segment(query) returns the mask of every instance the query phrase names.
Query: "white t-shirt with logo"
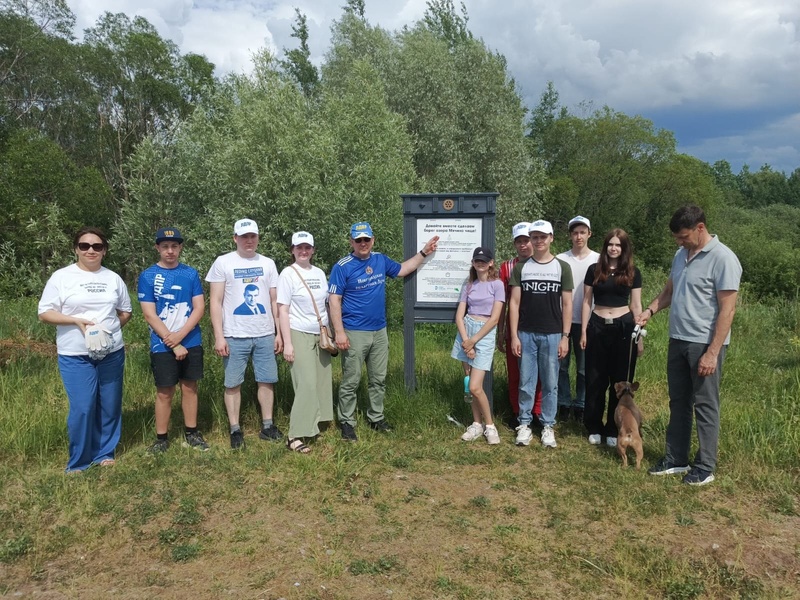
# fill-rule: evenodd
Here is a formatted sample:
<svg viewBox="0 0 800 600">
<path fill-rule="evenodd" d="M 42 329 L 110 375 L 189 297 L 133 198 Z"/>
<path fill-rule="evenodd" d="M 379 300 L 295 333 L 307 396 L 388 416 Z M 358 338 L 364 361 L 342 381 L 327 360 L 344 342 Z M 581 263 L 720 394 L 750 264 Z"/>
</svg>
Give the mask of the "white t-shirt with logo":
<svg viewBox="0 0 800 600">
<path fill-rule="evenodd" d="M 257 253 L 253 258 L 241 257 L 236 250 L 227 254 L 219 256 L 212 265 L 205 279 L 210 283 L 225 283 L 222 305 L 224 337 L 245 338 L 261 337 L 275 334 L 276 330 L 271 307 L 270 289 L 277 287 L 278 275 L 274 260 Z"/>
<path fill-rule="evenodd" d="M 327 280 L 324 272 L 319 268 L 313 265 L 307 270 L 297 265 L 293 265 L 285 268 L 281 273 L 278 281 L 277 294 L 277 303 L 289 306 L 289 321 L 291 329 L 305 333 L 316 334 L 320 332 L 319 324 L 311 297 L 302 280 L 304 280 L 313 293 L 315 302 L 324 326 L 328 326 L 328 317 L 325 304 L 328 295 L 327 290 Z"/>
<path fill-rule="evenodd" d="M 73 264 L 53 273 L 46 285 L 38 306 L 38 314 L 53 310 L 64 315 L 84 318 L 100 325 L 111 332 L 113 342 L 112 353 L 124 347 L 120 323 L 117 311 L 132 313 L 132 305 L 126 285 L 116 273 L 104 267 L 96 271 L 86 271 Z M 78 325 L 57 325 L 57 354 L 68 356 L 77 356 L 88 355 L 84 334 Z"/>
<path fill-rule="evenodd" d="M 597 263 L 600 257 L 599 253 L 592 251 L 584 258 L 575 257 L 571 249 L 558 255 L 557 258 L 561 259 L 568 263 L 572 270 L 574 286 L 573 295 L 573 306 L 572 323 L 576 324 L 580 324 L 582 320 L 582 307 L 584 296 L 583 282 L 590 265 Z"/>
</svg>

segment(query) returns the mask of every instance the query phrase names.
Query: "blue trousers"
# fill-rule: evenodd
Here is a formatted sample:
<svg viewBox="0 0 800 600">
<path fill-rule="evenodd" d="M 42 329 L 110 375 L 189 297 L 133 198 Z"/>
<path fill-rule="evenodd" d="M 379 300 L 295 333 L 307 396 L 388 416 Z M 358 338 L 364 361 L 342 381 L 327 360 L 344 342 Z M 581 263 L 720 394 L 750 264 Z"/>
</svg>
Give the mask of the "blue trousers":
<svg viewBox="0 0 800 600">
<path fill-rule="evenodd" d="M 558 378 L 559 361 L 558 356 L 558 347 L 561 337 L 561 333 L 549 334 L 541 334 L 523 331 L 519 331 L 518 336 L 522 346 L 522 355 L 520 359 L 519 424 L 528 426 L 532 420 L 532 412 L 537 385 L 537 381 L 541 381 L 542 397 L 542 402 L 540 422 L 545 426 L 554 426 L 557 412 Z"/>
<path fill-rule="evenodd" d="M 59 369 L 69 401 L 67 428 L 69 440 L 69 458 L 66 471 L 83 470 L 106 459 L 113 459 L 121 434 L 122 398 L 125 351 L 121 349 L 100 360 L 94 360 L 86 356 L 58 356 Z"/>
</svg>

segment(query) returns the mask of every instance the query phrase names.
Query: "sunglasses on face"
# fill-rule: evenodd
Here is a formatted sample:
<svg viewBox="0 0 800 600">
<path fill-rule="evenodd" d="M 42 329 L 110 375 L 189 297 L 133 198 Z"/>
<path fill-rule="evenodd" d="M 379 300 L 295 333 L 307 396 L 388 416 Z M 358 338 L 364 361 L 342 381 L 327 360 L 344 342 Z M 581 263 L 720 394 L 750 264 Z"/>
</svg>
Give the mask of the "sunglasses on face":
<svg viewBox="0 0 800 600">
<path fill-rule="evenodd" d="M 102 243 L 91 243 L 81 242 L 77 244 L 78 249 L 85 252 L 90 250 L 90 248 L 96 252 L 100 252 L 105 249 L 105 245 Z"/>
<path fill-rule="evenodd" d="M 367 243 L 371 242 L 372 238 L 362 238 L 364 237 L 354 240 L 354 242 L 359 244 L 362 243 Z"/>
</svg>

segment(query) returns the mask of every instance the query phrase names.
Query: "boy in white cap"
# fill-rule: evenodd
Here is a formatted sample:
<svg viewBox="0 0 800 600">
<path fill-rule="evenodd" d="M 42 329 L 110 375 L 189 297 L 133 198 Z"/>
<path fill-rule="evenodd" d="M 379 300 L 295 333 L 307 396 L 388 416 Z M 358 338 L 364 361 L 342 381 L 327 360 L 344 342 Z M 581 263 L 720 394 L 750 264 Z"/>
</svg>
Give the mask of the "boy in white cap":
<svg viewBox="0 0 800 600">
<path fill-rule="evenodd" d="M 576 372 L 576 395 L 572 397 L 569 377 L 570 351 L 560 360 L 558 388 L 558 416 L 560 420 L 566 420 L 572 411 L 572 418 L 582 424 L 586 393 L 585 374 L 585 355 L 580 346 L 581 332 L 581 314 L 583 299 L 583 281 L 590 265 L 598 262 L 599 254 L 588 247 L 588 241 L 592 234 L 589 218 L 579 215 L 569 221 L 568 225 L 569 233 L 572 244 L 571 249 L 556 256 L 570 265 L 574 282 L 572 320 L 569 339 L 575 356 Z"/>
<path fill-rule="evenodd" d="M 519 358 L 513 354 L 510 342 L 510 337 L 508 301 L 503 306 L 498 326 L 497 339 L 497 349 L 506 355 L 509 404 L 513 413 L 507 421 L 507 425 L 512 429 L 516 429 L 519 424 L 518 420 L 519 410 Z M 529 233 L 530 222 L 520 222 L 512 227 L 512 239 L 517 256 L 502 263 L 499 272 L 499 277 L 504 284 L 506 300 L 510 297 L 510 289 L 509 282 L 513 269 L 519 261 L 526 261 L 532 256 L 533 250 Z M 538 382 L 535 395 L 533 412 L 537 419 L 541 412 L 541 383 Z"/>
<path fill-rule="evenodd" d="M 261 440 L 281 440 L 283 435 L 273 422 L 274 384 L 278 379 L 277 365 L 275 354 L 282 351 L 283 343 L 280 330 L 276 328 L 278 321 L 277 290 L 278 273 L 274 261 L 256 252 L 259 241 L 259 228 L 253 219 L 241 219 L 234 224 L 234 239 L 236 250 L 216 258 L 205 279 L 210 283 L 210 311 L 215 340 L 215 353 L 223 358 L 225 377 L 224 401 L 229 421 L 231 448 L 240 450 L 245 444 L 239 421 L 241 401 L 241 387 L 248 362 L 252 359 L 257 388 L 257 396 L 262 415 Z M 264 302 L 269 299 L 268 308 L 262 310 L 256 298 Z M 255 307 L 251 310 L 240 310 L 242 304 Z"/>
<path fill-rule="evenodd" d="M 557 406 L 558 362 L 567 352 L 572 313 L 572 273 L 568 264 L 552 255 L 550 249 L 553 239 L 552 225 L 548 221 L 536 220 L 529 227 L 533 254 L 528 260 L 517 263 L 510 278 L 511 294 L 509 306 L 509 320 L 512 350 L 520 360 L 520 410 L 516 444 L 528 446 L 532 437 L 530 426 L 537 378 L 542 380 L 542 414 L 540 420 L 543 427 L 541 442 L 544 447 L 557 447 L 554 432 Z"/>
</svg>

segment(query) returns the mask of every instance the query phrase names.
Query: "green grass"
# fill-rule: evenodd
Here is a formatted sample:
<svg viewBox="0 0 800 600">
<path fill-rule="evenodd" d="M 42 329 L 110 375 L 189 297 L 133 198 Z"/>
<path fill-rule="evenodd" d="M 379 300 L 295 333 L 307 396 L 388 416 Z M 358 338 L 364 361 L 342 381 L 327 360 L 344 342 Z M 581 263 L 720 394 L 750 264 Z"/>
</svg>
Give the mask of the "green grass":
<svg viewBox="0 0 800 600">
<path fill-rule="evenodd" d="M 200 384 L 200 425 L 213 448 L 200 454 L 174 444 L 166 454 L 153 457 L 144 451 L 153 438 L 153 388 L 147 353 L 146 329 L 139 314 L 126 330 L 127 353 L 122 441 L 116 467 L 65 477 L 67 404 L 54 358 L 54 330 L 35 321 L 35 301 L 4 301 L 0 323 L 0 561 L 0 594 L 39 593 L 103 599 L 123 588 L 130 597 L 378 598 L 384 597 L 449 598 L 586 597 L 609 598 L 794 598 L 800 554 L 800 367 L 800 308 L 789 302 L 753 303 L 743 296 L 724 373 L 718 480 L 701 490 L 681 485 L 678 477 L 657 478 L 620 466 L 615 451 L 589 446 L 576 423 L 558 424 L 558 449 L 514 447 L 512 432 L 501 429 L 501 446 L 459 442 L 460 431 L 445 419 L 449 413 L 465 424 L 471 416 L 463 397 L 461 367 L 449 357 L 455 327 L 423 324 L 416 331 L 418 390 L 410 395 L 403 386 L 402 334 L 392 331 L 386 417 L 397 429 L 388 437 L 369 430 L 360 416 L 358 444 L 342 443 L 334 426 L 321 434 L 308 457 L 288 452 L 283 445 L 259 441 L 254 385 L 244 386 L 243 423 L 248 445 L 243 453 L 229 451 L 220 362 L 208 348 L 205 379 Z M 662 455 L 668 411 L 665 375 L 667 317 L 662 313 L 652 321 L 637 376 L 642 385 L 637 400 L 644 415 L 645 469 Z M 277 422 L 285 431 L 291 403 L 289 370 L 281 362 Z M 505 368 L 499 355 L 495 362 L 495 412 L 505 411 Z M 180 407 L 176 399 L 170 434 L 176 440 L 181 432 Z M 645 300 L 658 292 L 652 276 Z M 335 386 L 340 366 L 334 359 Z"/>
</svg>

